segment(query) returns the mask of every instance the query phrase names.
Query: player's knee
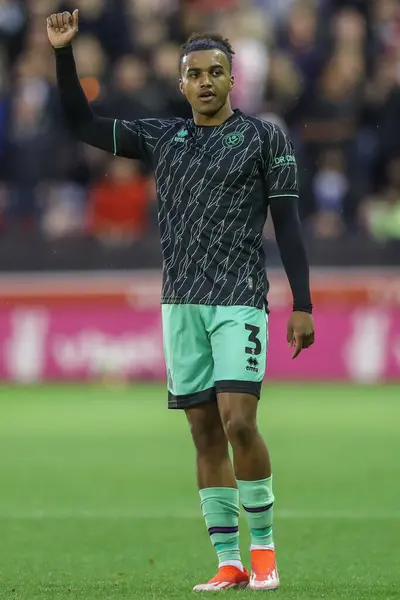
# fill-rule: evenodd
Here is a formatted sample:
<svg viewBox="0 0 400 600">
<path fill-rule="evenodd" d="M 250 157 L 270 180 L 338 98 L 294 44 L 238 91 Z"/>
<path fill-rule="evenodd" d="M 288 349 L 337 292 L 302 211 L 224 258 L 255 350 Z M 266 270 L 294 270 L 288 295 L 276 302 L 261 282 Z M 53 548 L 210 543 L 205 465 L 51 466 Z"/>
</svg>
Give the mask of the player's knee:
<svg viewBox="0 0 400 600">
<path fill-rule="evenodd" d="M 192 434 L 196 449 L 198 454 L 205 455 L 215 455 L 219 449 L 224 450 L 227 443 L 225 435 L 221 427 L 217 427 L 208 431 L 204 429 L 193 432 Z"/>
<path fill-rule="evenodd" d="M 226 436 L 233 447 L 249 447 L 252 445 L 257 434 L 257 428 L 255 422 L 252 420 L 247 419 L 240 415 L 231 415 L 226 419 L 225 426 Z"/>
<path fill-rule="evenodd" d="M 221 423 L 214 423 L 198 421 L 190 423 L 191 434 L 198 454 L 214 454 L 218 449 L 226 446 L 226 437 L 223 429 Z"/>
</svg>

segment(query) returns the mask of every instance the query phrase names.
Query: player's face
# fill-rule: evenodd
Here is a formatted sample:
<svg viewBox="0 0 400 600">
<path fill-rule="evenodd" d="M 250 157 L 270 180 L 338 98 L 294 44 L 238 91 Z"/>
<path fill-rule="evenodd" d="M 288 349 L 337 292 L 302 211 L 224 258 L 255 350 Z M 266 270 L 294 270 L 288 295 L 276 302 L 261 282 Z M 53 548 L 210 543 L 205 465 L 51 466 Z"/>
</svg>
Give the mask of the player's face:
<svg viewBox="0 0 400 600">
<path fill-rule="evenodd" d="M 194 111 L 203 115 L 213 116 L 226 104 L 229 93 L 232 89 L 234 84 L 234 80 L 231 74 L 229 61 L 227 56 L 221 50 L 205 50 L 192 52 L 184 56 L 181 67 L 180 90 L 185 96 Z"/>
</svg>

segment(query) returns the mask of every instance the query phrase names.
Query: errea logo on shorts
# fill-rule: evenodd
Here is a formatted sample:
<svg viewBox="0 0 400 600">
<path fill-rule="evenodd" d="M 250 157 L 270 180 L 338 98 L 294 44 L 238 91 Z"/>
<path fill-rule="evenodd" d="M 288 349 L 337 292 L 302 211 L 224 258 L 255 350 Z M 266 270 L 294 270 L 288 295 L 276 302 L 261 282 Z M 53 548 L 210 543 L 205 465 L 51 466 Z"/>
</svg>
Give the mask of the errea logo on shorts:
<svg viewBox="0 0 400 600">
<path fill-rule="evenodd" d="M 256 373 L 260 372 L 259 371 L 259 364 L 258 360 L 254 357 L 250 357 L 247 361 L 248 365 L 246 366 L 246 370 L 249 371 Z"/>
<path fill-rule="evenodd" d="M 186 128 L 184 128 L 179 131 L 174 138 L 174 141 L 179 142 L 183 142 L 187 141 L 184 139 L 188 136 L 188 132 Z"/>
</svg>

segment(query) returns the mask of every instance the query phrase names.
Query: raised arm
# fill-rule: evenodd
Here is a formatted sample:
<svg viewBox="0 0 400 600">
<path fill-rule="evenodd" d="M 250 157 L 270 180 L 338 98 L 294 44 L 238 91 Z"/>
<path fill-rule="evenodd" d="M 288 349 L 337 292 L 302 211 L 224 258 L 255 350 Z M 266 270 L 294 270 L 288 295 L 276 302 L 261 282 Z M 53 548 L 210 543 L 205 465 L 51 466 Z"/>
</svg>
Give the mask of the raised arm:
<svg viewBox="0 0 400 600">
<path fill-rule="evenodd" d="M 78 78 L 71 44 L 78 32 L 78 9 L 72 15 L 68 12 L 54 14 L 47 18 L 47 30 L 49 39 L 55 51 L 58 88 L 63 112 L 68 125 L 75 138 L 86 143 L 109 152 L 114 152 L 114 138 L 115 120 L 101 117 L 96 115 L 91 108 L 87 100 Z"/>
</svg>

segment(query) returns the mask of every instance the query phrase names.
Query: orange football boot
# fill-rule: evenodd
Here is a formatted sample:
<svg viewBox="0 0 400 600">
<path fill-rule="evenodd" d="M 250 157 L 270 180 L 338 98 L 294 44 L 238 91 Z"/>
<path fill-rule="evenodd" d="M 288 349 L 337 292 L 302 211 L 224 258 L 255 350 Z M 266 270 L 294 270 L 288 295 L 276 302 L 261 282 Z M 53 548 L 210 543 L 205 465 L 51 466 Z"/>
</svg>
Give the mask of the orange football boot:
<svg viewBox="0 0 400 600">
<path fill-rule="evenodd" d="M 267 549 L 263 550 L 251 550 L 252 570 L 250 579 L 249 588 L 254 591 L 263 590 L 274 590 L 278 588 L 280 584 L 277 568 L 275 550 Z"/>
<path fill-rule="evenodd" d="M 246 588 L 249 583 L 249 573 L 246 569 L 242 570 L 232 565 L 227 565 L 220 568 L 215 576 L 207 583 L 196 585 L 193 589 L 193 591 L 219 591 L 236 588 Z"/>
</svg>

